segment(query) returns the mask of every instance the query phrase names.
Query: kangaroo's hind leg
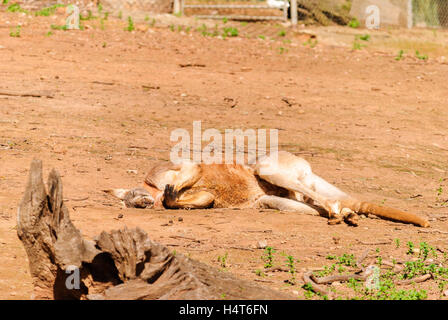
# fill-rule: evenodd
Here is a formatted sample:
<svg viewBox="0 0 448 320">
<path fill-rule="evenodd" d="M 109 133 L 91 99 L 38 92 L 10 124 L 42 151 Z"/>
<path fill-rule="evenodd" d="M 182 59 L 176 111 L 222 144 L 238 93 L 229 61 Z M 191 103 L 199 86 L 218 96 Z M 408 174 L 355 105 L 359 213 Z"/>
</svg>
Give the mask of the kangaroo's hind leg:
<svg viewBox="0 0 448 320">
<path fill-rule="evenodd" d="M 272 184 L 300 194 L 313 200 L 314 203 L 328 211 L 329 219 L 337 219 L 332 222 L 341 222 L 343 219 L 343 215 L 341 215 L 341 205 L 340 200 L 349 197 L 337 188 L 314 175 L 308 162 L 305 160 L 287 152 L 278 152 L 278 158 L 268 156 L 260 159 L 255 167 L 255 173 L 262 179 Z"/>
<path fill-rule="evenodd" d="M 325 211 L 302 202 L 299 202 L 291 199 L 270 195 L 264 195 L 257 200 L 255 204 L 255 208 L 263 208 L 276 209 L 282 211 L 291 211 L 309 215 L 323 215 L 326 213 Z"/>
</svg>

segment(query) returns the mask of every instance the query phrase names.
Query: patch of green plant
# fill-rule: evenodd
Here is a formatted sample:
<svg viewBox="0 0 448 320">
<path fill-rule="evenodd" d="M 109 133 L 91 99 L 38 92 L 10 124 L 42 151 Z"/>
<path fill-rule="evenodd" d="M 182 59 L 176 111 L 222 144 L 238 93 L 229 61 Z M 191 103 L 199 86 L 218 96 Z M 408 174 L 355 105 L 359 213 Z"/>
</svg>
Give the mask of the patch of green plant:
<svg viewBox="0 0 448 320">
<path fill-rule="evenodd" d="M 265 277 L 266 275 L 262 270 L 258 269 L 254 271 L 255 274 L 260 277 Z"/>
<path fill-rule="evenodd" d="M 366 35 L 360 35 L 359 38 L 360 40 L 365 41 L 369 41 L 371 36 L 368 34 L 364 34 Z"/>
<path fill-rule="evenodd" d="M 227 264 L 228 254 L 227 252 L 222 256 L 218 256 L 218 258 L 217 259 L 220 264 L 220 265 L 222 269 L 226 269 L 227 268 Z"/>
<path fill-rule="evenodd" d="M 128 24 L 126 28 L 125 27 L 125 31 L 131 32 L 135 30 L 135 28 L 133 20 L 131 16 L 128 16 Z"/>
<path fill-rule="evenodd" d="M 264 268 L 269 268 L 273 267 L 274 258 L 273 254 L 276 252 L 274 248 L 269 246 L 265 248 L 264 254 L 261 258 L 265 263 Z"/>
<path fill-rule="evenodd" d="M 280 32 L 279 30 L 278 36 L 283 37 L 287 36 L 286 35 L 286 31 L 285 30 L 281 30 Z"/>
<path fill-rule="evenodd" d="M 293 256 L 289 255 L 288 254 L 286 265 L 288 269 L 288 271 L 290 275 L 289 283 L 295 285 L 296 283 L 296 275 L 295 260 Z"/>
<path fill-rule="evenodd" d="M 332 264 L 330 267 L 326 266 L 324 266 L 324 270 L 318 271 L 317 270 L 314 274 L 319 277 L 322 277 L 327 276 L 334 272 L 336 269 L 336 264 Z"/>
<path fill-rule="evenodd" d="M 304 295 L 306 299 L 311 299 L 314 295 L 315 294 L 313 290 L 312 285 L 309 283 L 305 283 L 302 287 L 305 291 Z"/>
<path fill-rule="evenodd" d="M 68 29 L 66 25 L 55 25 L 51 24 L 50 28 L 54 30 L 64 30 L 64 31 Z"/>
<path fill-rule="evenodd" d="M 14 4 L 9 5 L 6 10 L 8 12 L 21 12 L 28 13 L 28 11 L 22 8 L 21 8 L 20 4 L 16 3 L 12 3 Z"/>
<path fill-rule="evenodd" d="M 80 13 L 79 17 L 81 21 L 87 21 L 92 20 L 98 18 L 94 16 L 93 15 L 91 10 L 88 10 L 86 16 L 82 16 Z"/>
<path fill-rule="evenodd" d="M 407 244 L 408 249 L 407 253 L 408 255 L 412 255 L 414 252 L 415 246 L 413 242 L 409 241 Z"/>
<path fill-rule="evenodd" d="M 317 45 L 318 41 L 318 40 L 314 38 L 310 38 L 305 42 L 302 44 L 305 46 L 309 45 L 310 48 L 314 48 Z"/>
<path fill-rule="evenodd" d="M 238 37 L 239 33 L 238 29 L 234 27 L 224 27 L 223 30 L 223 37 Z"/>
<path fill-rule="evenodd" d="M 9 33 L 10 37 L 20 37 L 21 27 L 19 24 L 18 26 L 16 26 L 14 30 L 11 30 L 10 35 Z"/>
<path fill-rule="evenodd" d="M 208 32 L 208 29 L 206 25 L 204 24 L 201 25 L 201 26 L 196 29 L 196 31 L 200 33 L 204 36 L 209 36 L 212 34 Z"/>
<path fill-rule="evenodd" d="M 443 183 L 444 179 L 442 177 L 439 181 L 439 186 L 436 190 L 436 205 L 440 207 L 444 207 L 448 205 L 448 199 L 443 200 L 442 198 L 441 198 L 444 192 L 443 186 L 444 187 Z"/>
<path fill-rule="evenodd" d="M 380 281 L 379 290 L 374 289 L 374 290 L 365 289 L 364 294 L 360 299 L 367 300 L 424 300 L 427 298 L 427 294 L 426 290 L 421 290 L 411 289 L 409 290 L 397 289 L 392 279 L 390 278 L 384 278 Z"/>
<path fill-rule="evenodd" d="M 415 53 L 415 55 L 417 59 L 425 61 L 428 60 L 428 55 L 424 54 L 420 54 L 418 50 L 416 50 Z"/>
<path fill-rule="evenodd" d="M 283 47 L 279 47 L 278 49 L 278 53 L 281 54 L 289 52 L 288 51 L 288 49 Z"/>
<path fill-rule="evenodd" d="M 403 56 L 405 52 L 403 52 L 405 51 L 401 49 L 398 53 L 396 57 L 394 58 L 397 62 L 398 61 L 402 60 L 404 56 Z"/>
<path fill-rule="evenodd" d="M 349 27 L 354 28 L 358 28 L 360 26 L 360 22 L 356 19 L 358 18 L 353 18 L 348 24 Z"/>
<path fill-rule="evenodd" d="M 63 4 L 54 4 L 53 6 L 47 7 L 35 12 L 35 16 L 50 16 L 54 14 L 56 12 L 57 8 L 64 7 L 66 6 Z"/>
</svg>

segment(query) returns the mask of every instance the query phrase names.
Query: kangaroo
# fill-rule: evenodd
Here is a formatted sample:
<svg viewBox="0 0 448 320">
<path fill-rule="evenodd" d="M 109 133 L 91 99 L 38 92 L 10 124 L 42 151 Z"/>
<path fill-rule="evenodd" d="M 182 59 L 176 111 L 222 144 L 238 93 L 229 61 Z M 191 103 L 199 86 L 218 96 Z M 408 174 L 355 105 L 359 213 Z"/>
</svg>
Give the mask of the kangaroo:
<svg viewBox="0 0 448 320">
<path fill-rule="evenodd" d="M 179 164 L 174 164 L 167 162 L 156 163 L 151 167 L 142 187 L 131 189 L 104 190 L 124 201 L 126 207 L 147 208 L 188 209 L 221 208 L 269 208 L 284 211 L 293 211 L 303 214 L 328 216 L 328 224 L 338 224 L 344 221 L 348 224 L 354 226 L 358 225 L 359 213 L 366 216 L 374 215 L 380 218 L 399 222 L 412 224 L 422 227 L 429 227 L 428 221 L 418 215 L 383 206 L 379 206 L 372 203 L 357 200 L 312 172 L 310 164 L 304 159 L 284 151 L 279 151 L 276 158 L 267 155 L 259 158 L 255 164 L 250 166 L 235 164 L 200 164 L 187 160 Z"/>
</svg>

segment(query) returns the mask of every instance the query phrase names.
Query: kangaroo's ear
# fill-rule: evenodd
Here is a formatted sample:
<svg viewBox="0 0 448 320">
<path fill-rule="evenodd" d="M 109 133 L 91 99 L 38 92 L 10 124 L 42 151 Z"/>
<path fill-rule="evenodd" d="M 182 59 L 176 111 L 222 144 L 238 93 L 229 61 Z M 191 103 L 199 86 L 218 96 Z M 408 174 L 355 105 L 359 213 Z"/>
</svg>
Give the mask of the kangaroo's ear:
<svg viewBox="0 0 448 320">
<path fill-rule="evenodd" d="M 111 194 L 116 197 L 120 199 L 120 200 L 124 200 L 126 196 L 129 192 L 131 190 L 127 189 L 106 189 L 108 190 L 103 190 L 103 192 Z"/>
</svg>

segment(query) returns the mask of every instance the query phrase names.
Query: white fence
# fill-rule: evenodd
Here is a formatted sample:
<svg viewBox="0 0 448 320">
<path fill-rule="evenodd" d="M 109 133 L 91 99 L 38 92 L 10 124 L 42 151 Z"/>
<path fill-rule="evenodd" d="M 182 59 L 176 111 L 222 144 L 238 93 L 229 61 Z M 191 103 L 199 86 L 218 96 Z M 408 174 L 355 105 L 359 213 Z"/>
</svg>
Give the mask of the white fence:
<svg viewBox="0 0 448 320">
<path fill-rule="evenodd" d="M 246 9 L 253 10 L 263 9 L 264 10 L 277 9 L 282 11 L 283 15 L 240 15 L 236 14 L 228 15 L 213 14 L 203 15 L 194 15 L 199 18 L 214 19 L 224 19 L 224 18 L 236 20 L 281 20 L 286 21 L 288 20 L 289 0 L 268 0 L 263 4 L 189 4 L 188 0 L 175 0 L 174 11 L 176 13 L 184 14 L 184 9 L 209 9 L 218 12 L 224 9 L 230 9 L 234 11 L 242 10 Z M 291 12 L 297 12 L 297 0 L 291 0 Z M 295 21 L 297 21 L 296 17 Z"/>
</svg>

